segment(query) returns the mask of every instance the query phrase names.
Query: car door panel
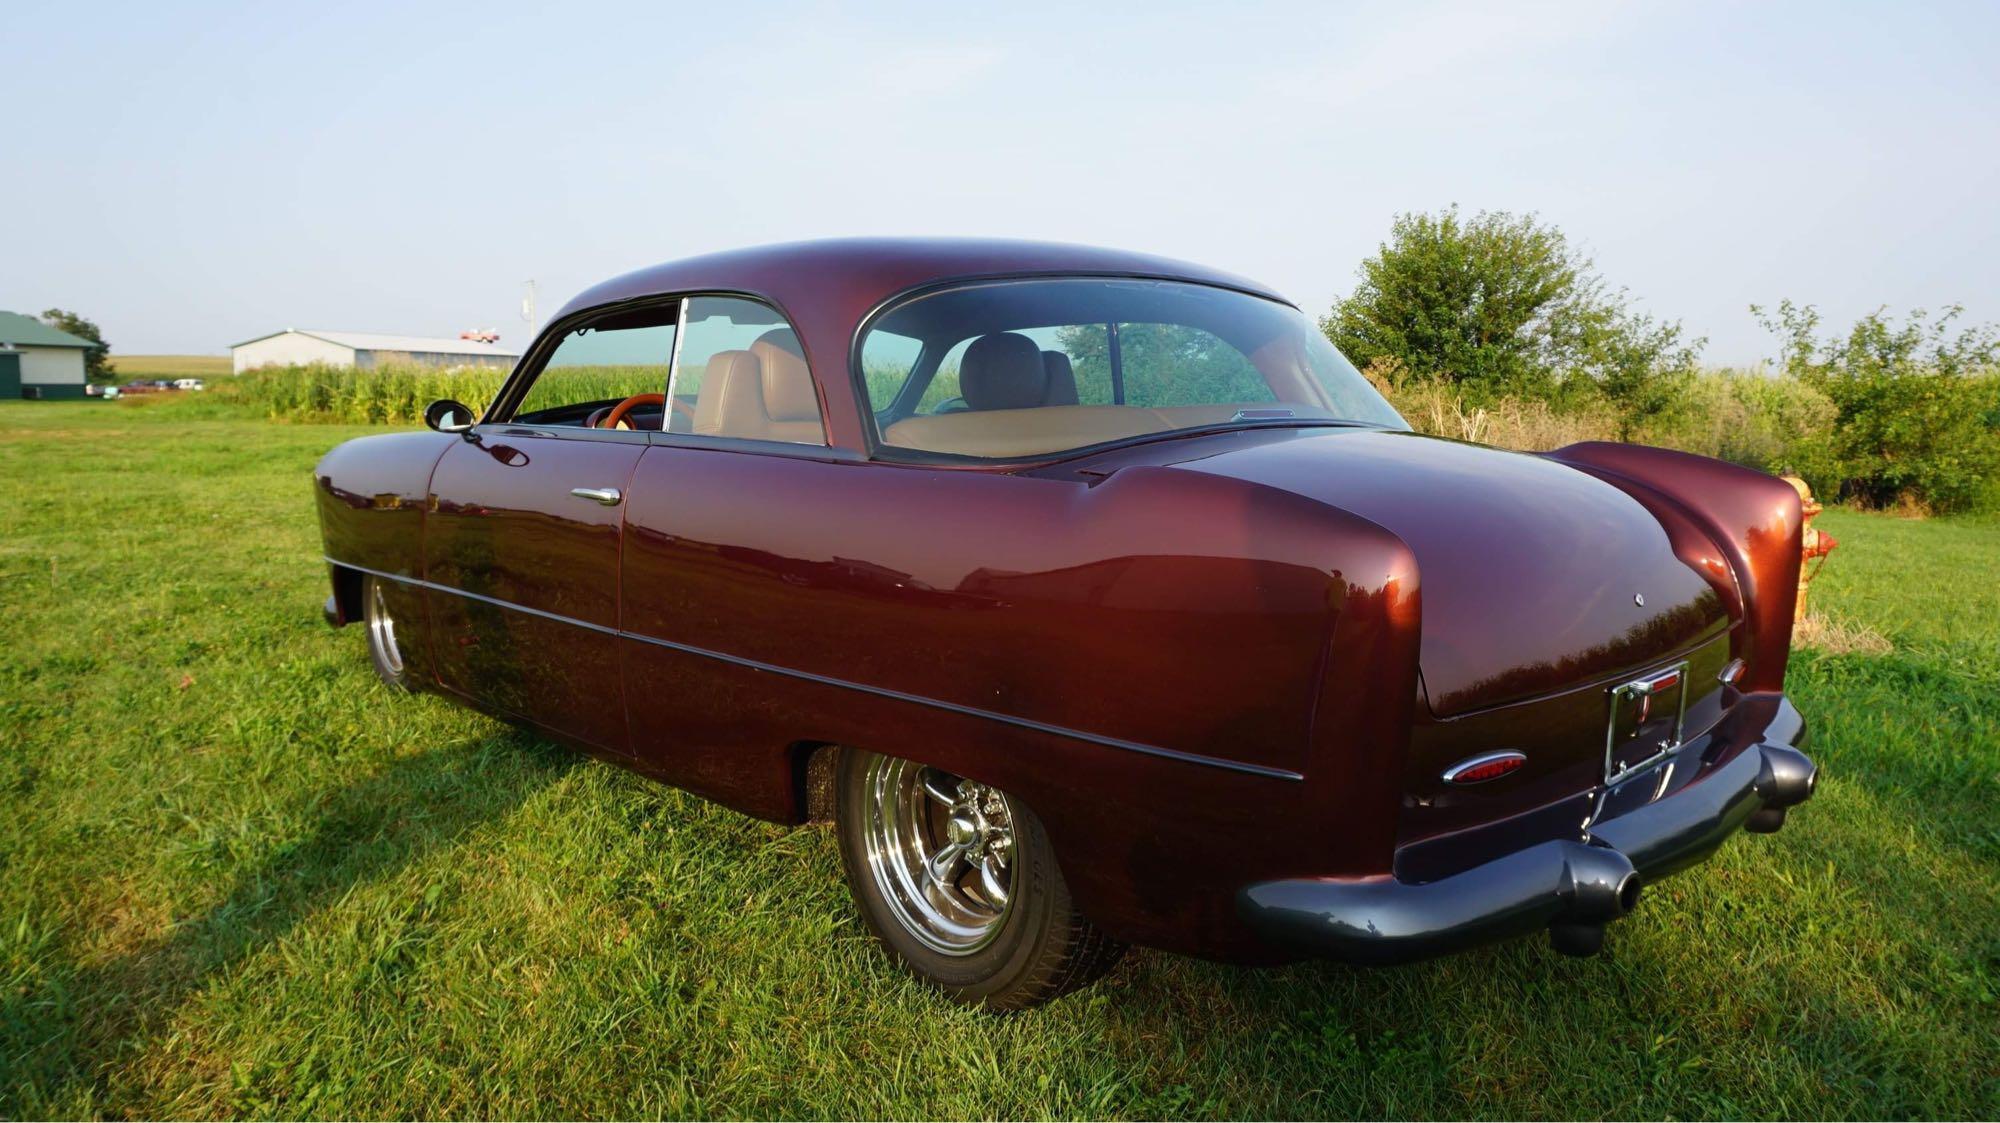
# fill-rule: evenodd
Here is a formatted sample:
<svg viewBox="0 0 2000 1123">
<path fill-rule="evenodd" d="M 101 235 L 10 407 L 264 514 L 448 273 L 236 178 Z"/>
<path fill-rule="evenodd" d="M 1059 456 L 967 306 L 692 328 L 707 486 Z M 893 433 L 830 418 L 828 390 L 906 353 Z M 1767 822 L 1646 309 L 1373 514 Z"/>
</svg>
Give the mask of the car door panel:
<svg viewBox="0 0 2000 1123">
<path fill-rule="evenodd" d="M 622 754 L 629 750 L 617 639 L 623 498 L 645 446 L 644 434 L 606 433 L 583 437 L 502 425 L 479 430 L 479 440 L 462 442 L 443 455 L 433 475 L 424 550 L 430 593 L 434 655 L 440 683 L 493 709 L 535 722 L 597 749 Z M 621 496 L 615 505 L 575 495 L 573 489 L 607 489 Z"/>
</svg>

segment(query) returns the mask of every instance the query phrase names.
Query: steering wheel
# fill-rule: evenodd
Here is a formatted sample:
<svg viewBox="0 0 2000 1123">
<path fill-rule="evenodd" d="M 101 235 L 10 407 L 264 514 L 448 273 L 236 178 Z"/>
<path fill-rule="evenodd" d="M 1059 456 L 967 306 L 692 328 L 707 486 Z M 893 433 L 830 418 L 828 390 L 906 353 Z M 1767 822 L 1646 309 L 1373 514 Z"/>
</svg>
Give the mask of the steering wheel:
<svg viewBox="0 0 2000 1123">
<path fill-rule="evenodd" d="M 640 405 L 665 405 L 668 401 L 663 393 L 640 393 L 628 397 L 601 415 L 593 415 L 589 422 L 592 428 L 616 428 L 625 423 L 629 412 Z M 693 411 L 691 406 L 683 400 L 675 399 L 672 404 L 674 409 L 692 417 Z"/>
</svg>

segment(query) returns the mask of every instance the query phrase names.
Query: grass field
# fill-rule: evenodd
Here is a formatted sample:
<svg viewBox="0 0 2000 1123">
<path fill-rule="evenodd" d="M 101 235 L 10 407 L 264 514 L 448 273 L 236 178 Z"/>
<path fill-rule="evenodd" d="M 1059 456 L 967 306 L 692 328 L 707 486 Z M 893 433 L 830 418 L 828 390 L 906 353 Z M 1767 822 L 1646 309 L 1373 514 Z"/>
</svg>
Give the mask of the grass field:
<svg viewBox="0 0 2000 1123">
<path fill-rule="evenodd" d="M 205 379 L 232 374 L 232 358 L 226 355 L 132 355 L 114 354 L 107 360 L 119 379 L 196 377 Z"/>
<path fill-rule="evenodd" d="M 0 1118 L 67 1116 L 1335 1116 L 2000 1116 L 2000 520 L 1910 522 L 1834 511 L 1824 522 L 1842 541 L 1815 593 L 1830 616 L 1888 639 L 1888 654 L 1800 653 L 1790 679 L 1825 773 L 1819 796 L 1780 835 L 1733 840 L 1712 863 L 1654 887 L 1599 959 L 1565 960 L 1532 939 L 1408 969 L 1364 970 L 1319 963 L 1256 972 L 1139 951 L 1098 987 L 1051 1007 L 1003 1019 L 951 1008 L 904 978 L 872 948 L 847 899 L 829 834 L 754 822 L 570 754 L 431 697 L 393 697 L 372 679 L 358 629 L 329 632 L 307 476 L 320 452 L 363 429 L 253 422 L 194 400 L 0 404 Z"/>
</svg>

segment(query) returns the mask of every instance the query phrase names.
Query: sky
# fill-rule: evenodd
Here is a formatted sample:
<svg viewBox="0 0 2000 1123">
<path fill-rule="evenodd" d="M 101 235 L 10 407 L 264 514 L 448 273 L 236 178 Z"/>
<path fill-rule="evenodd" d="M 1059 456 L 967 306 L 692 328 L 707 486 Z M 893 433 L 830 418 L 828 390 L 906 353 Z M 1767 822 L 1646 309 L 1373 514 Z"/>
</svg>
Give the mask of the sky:
<svg viewBox="0 0 2000 1123">
<path fill-rule="evenodd" d="M 853 6 L 838 4 L 66 4 L 12 1 L 0 85 L 0 309 L 31 313 L 56 305 L 94 318 L 118 353 L 224 353 L 229 344 L 287 327 L 446 335 L 483 325 L 523 344 L 522 282 L 536 281 L 542 319 L 593 282 L 658 261 L 743 245 L 839 235 L 960 234 L 1092 243 L 1186 258 L 1266 281 L 1316 316 L 1345 293 L 1400 211 L 1531 211 L 1562 229 L 1639 308 L 1707 339 L 1706 360 L 1735 365 L 1775 354 L 1747 306 L 1790 298 L 1843 323 L 1874 309 L 1963 305 L 1971 322 L 2000 322 L 2000 4 L 1058 4 Z"/>
</svg>

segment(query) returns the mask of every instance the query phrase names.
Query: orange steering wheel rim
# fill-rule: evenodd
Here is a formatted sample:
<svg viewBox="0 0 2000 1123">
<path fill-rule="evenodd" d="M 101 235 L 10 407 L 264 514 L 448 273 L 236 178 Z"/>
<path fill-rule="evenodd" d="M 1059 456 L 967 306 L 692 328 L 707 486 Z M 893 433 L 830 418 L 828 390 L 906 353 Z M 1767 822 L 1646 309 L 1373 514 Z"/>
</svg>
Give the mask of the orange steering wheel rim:
<svg viewBox="0 0 2000 1123">
<path fill-rule="evenodd" d="M 624 420 L 631 410 L 641 405 L 665 405 L 667 400 L 663 393 L 649 392 L 632 395 L 619 403 L 599 422 L 597 427 L 605 429 L 615 428 L 620 422 Z M 678 401 L 674 403 L 677 408 L 684 407 L 684 403 Z"/>
</svg>

